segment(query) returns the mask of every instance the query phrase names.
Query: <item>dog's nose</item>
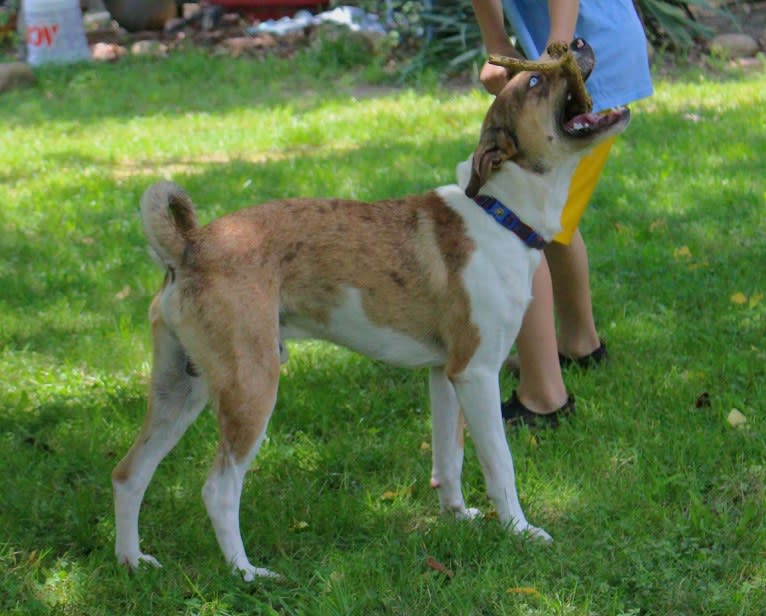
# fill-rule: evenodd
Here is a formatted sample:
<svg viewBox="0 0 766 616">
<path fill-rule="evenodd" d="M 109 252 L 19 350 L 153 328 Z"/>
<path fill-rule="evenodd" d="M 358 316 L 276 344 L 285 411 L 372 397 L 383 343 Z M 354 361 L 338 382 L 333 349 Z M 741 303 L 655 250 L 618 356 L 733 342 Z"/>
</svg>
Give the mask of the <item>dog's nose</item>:
<svg viewBox="0 0 766 616">
<path fill-rule="evenodd" d="M 592 47 L 582 38 L 579 37 L 574 39 L 570 45 L 570 48 L 574 56 L 582 75 L 584 81 L 591 73 L 595 64 L 595 56 Z"/>
</svg>

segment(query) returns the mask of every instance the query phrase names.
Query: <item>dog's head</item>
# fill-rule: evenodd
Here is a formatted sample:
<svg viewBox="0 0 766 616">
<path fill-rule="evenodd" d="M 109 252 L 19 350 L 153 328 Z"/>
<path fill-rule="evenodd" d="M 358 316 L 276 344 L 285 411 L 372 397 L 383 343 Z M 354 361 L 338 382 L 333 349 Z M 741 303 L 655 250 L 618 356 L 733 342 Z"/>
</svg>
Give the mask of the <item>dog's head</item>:
<svg viewBox="0 0 766 616">
<path fill-rule="evenodd" d="M 596 114 L 590 112 L 591 102 L 581 83 L 591 74 L 595 61 L 592 48 L 582 39 L 577 39 L 568 47 L 564 44 L 549 47 L 549 53 L 554 59 L 546 63 L 519 62 L 509 59 L 510 68 L 535 69 L 517 71 L 496 98 L 485 116 L 478 146 L 473 155 L 470 180 L 465 190 L 467 196 L 474 197 L 493 172 L 508 160 L 534 173 L 546 173 L 566 158 L 580 153 L 611 135 L 621 132 L 629 123 L 629 111 L 624 108 Z M 499 58 L 496 63 L 508 66 Z"/>
</svg>

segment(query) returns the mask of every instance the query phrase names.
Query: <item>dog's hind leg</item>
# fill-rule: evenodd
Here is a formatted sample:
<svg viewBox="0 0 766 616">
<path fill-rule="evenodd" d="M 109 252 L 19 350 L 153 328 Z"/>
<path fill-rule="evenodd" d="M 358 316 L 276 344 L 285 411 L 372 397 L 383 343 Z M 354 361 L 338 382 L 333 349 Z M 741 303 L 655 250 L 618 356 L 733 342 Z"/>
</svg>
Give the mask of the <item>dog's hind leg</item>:
<svg viewBox="0 0 766 616">
<path fill-rule="evenodd" d="M 466 508 L 461 488 L 461 477 L 464 453 L 463 430 L 463 418 L 453 385 L 446 375 L 443 367 L 429 369 L 429 387 L 432 417 L 432 463 L 431 486 L 438 490 L 441 509 L 443 513 L 452 513 L 459 518 L 473 518 L 481 514 L 478 510 Z"/>
<path fill-rule="evenodd" d="M 248 339 L 247 344 L 255 349 L 236 348 L 226 360 L 232 364 L 227 367 L 228 379 L 215 388 L 218 392 L 218 418 L 221 435 L 214 466 L 203 488 L 203 498 L 219 544 L 228 563 L 249 582 L 259 576 L 277 576 L 267 569 L 255 567 L 249 562 L 240 533 L 239 512 L 244 476 L 265 438 L 267 426 L 276 401 L 279 375 L 279 346 L 277 336 L 262 345 L 265 336 L 260 335 L 256 340 Z"/>
<path fill-rule="evenodd" d="M 140 506 L 147 487 L 159 463 L 174 446 L 204 407 L 208 398 L 207 386 L 203 378 L 197 375 L 180 343 L 158 316 L 153 321 L 154 354 L 147 415 L 142 428 L 130 450 L 114 469 L 112 479 L 115 510 L 115 550 L 118 561 L 134 569 L 142 561 L 159 567 L 156 558 L 140 552 L 138 524 Z"/>
</svg>

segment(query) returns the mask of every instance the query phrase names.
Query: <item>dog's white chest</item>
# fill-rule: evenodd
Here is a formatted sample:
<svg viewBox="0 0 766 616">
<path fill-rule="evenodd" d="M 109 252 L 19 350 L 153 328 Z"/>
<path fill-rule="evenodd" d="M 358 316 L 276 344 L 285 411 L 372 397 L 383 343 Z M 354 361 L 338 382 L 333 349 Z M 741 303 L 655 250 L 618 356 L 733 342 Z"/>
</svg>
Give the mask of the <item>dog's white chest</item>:
<svg viewBox="0 0 766 616">
<path fill-rule="evenodd" d="M 327 340 L 343 346 L 372 358 L 400 366 L 413 368 L 418 367 L 441 365 L 446 361 L 446 352 L 435 343 L 431 345 L 423 343 L 399 331 L 373 323 L 364 311 L 359 290 L 354 288 L 346 288 L 342 302 L 330 311 L 329 318 L 321 323 L 302 315 L 286 315 L 280 325 L 280 336 L 281 340 L 300 338 L 315 338 Z"/>
</svg>

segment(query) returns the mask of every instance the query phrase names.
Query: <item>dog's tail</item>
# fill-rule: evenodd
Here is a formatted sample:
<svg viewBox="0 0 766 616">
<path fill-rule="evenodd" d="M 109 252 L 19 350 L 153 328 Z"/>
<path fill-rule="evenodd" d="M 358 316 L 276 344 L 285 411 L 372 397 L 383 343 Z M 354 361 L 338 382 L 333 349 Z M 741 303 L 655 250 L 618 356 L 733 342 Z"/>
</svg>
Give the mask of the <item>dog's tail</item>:
<svg viewBox="0 0 766 616">
<path fill-rule="evenodd" d="M 145 232 L 152 249 L 163 266 L 175 268 L 179 264 L 191 232 L 199 227 L 193 202 L 183 189 L 170 181 L 161 181 L 149 187 L 141 198 L 141 214 Z"/>
</svg>

